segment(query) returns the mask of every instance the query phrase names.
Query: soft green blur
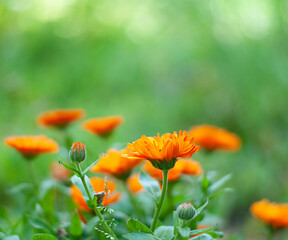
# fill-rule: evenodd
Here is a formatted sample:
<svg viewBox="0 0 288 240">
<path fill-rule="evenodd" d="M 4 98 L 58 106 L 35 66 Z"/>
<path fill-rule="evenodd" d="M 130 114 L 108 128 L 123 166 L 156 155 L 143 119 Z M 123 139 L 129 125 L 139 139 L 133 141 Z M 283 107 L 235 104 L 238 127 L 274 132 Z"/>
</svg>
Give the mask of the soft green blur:
<svg viewBox="0 0 288 240">
<path fill-rule="evenodd" d="M 283 0 L 276 1 L 270 0 L 231 1 L 217 0 L 112 0 L 0 0 L 0 74 L 1 78 L 0 99 L 0 128 L 1 140 L 10 135 L 45 134 L 59 141 L 61 137 L 57 131 L 37 127 L 36 116 L 46 110 L 61 108 L 82 108 L 86 110 L 86 118 L 113 115 L 123 115 L 126 121 L 115 133 L 112 140 L 124 144 L 137 138 L 143 134 L 152 135 L 183 129 L 187 130 L 193 125 L 207 123 L 225 128 L 239 135 L 243 141 L 242 150 L 236 153 L 199 154 L 194 157 L 202 162 L 205 170 L 217 170 L 219 177 L 231 172 L 234 178 L 227 185 L 234 188 L 234 192 L 226 194 L 214 202 L 215 213 L 223 218 L 228 232 L 247 235 L 245 239 L 262 236 L 263 226 L 250 215 L 249 208 L 252 202 L 264 198 L 281 202 L 288 202 L 288 147 L 288 100 L 288 2 Z M 4 197 L 7 187 L 30 180 L 24 162 L 17 153 L 2 144 L 0 166 L 0 195 Z M 107 147 L 96 137 L 81 130 L 81 122 L 69 129 L 74 141 L 83 141 L 100 155 Z M 48 177 L 51 157 L 47 155 L 35 160 L 35 168 L 39 169 L 39 176 Z M 6 203 L 5 197 L 1 198 L 1 205 Z"/>
</svg>

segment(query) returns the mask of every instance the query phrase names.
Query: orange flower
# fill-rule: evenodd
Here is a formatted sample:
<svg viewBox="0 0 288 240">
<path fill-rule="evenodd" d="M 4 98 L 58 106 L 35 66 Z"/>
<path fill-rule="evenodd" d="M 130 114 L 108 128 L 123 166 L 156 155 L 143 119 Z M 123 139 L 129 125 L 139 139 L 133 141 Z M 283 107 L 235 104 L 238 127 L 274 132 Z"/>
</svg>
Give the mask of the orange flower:
<svg viewBox="0 0 288 240">
<path fill-rule="evenodd" d="M 192 160 L 184 159 L 179 159 L 176 163 L 174 167 L 175 168 L 170 169 L 168 173 L 168 181 L 174 181 L 179 179 L 182 174 L 193 175 L 201 175 L 203 171 L 201 165 L 197 162 Z M 148 160 L 144 165 L 143 169 L 152 177 L 158 179 L 163 179 L 163 175 L 162 171 L 154 167 L 153 166 Z"/>
<path fill-rule="evenodd" d="M 39 135 L 37 136 L 12 136 L 5 139 L 4 142 L 5 144 L 14 148 L 15 149 L 25 157 L 27 158 L 31 158 L 44 153 L 54 153 L 58 151 L 58 145 L 54 140 L 50 139 L 43 135 Z"/>
<path fill-rule="evenodd" d="M 288 204 L 270 202 L 266 199 L 263 199 L 263 200 L 253 203 L 250 208 L 251 213 L 257 218 L 266 223 L 271 225 L 275 228 L 279 228 L 288 227 Z"/>
<path fill-rule="evenodd" d="M 92 173 L 93 172 L 99 172 L 106 173 L 118 176 L 124 175 L 128 173 L 137 165 L 142 162 L 142 159 L 130 159 L 126 157 L 124 157 L 121 155 L 127 153 L 127 150 L 125 149 L 119 151 L 112 149 L 110 149 L 107 155 L 101 158 L 99 162 L 91 168 Z"/>
<path fill-rule="evenodd" d="M 39 125 L 49 127 L 58 127 L 60 128 L 65 127 L 71 123 L 83 117 L 84 115 L 84 110 L 80 109 L 57 109 L 59 110 L 54 110 L 45 112 L 39 115 L 37 121 Z"/>
<path fill-rule="evenodd" d="M 163 134 L 162 136 L 158 135 L 153 137 L 148 137 L 144 135 L 139 139 L 128 145 L 127 149 L 129 153 L 129 158 L 133 158 L 147 160 L 151 161 L 154 167 L 163 170 L 168 170 L 174 167 L 175 163 L 178 158 L 190 158 L 193 154 L 198 152 L 200 148 L 193 143 L 193 137 L 189 136 L 186 131 L 180 131 L 179 134 L 175 131 L 173 134 L 169 133 Z"/>
<path fill-rule="evenodd" d="M 113 130 L 123 122 L 123 118 L 120 116 L 110 116 L 112 117 L 95 118 L 88 120 L 83 124 L 83 128 L 88 131 L 94 134 L 102 136 L 106 136 L 110 134 Z"/>
<path fill-rule="evenodd" d="M 63 166 L 58 163 L 54 162 L 51 165 L 51 172 L 52 178 L 53 178 L 60 181 L 65 181 L 69 179 L 71 175 L 71 174 L 70 170 L 67 169 Z"/>
<path fill-rule="evenodd" d="M 120 198 L 121 194 L 122 193 L 115 193 L 115 191 L 116 187 L 114 182 L 112 181 L 107 181 L 107 187 L 109 192 L 110 190 L 110 195 L 108 200 L 107 195 L 104 196 L 103 202 L 102 202 L 104 206 L 106 206 L 115 202 Z M 72 185 L 70 191 L 71 189 L 71 193 L 73 201 L 82 209 L 88 211 L 92 210 L 87 206 L 87 205 L 79 189 L 74 185 Z M 99 192 L 103 191 L 107 194 L 108 194 L 105 190 L 105 180 L 101 178 L 96 177 L 92 177 L 91 179 L 90 177 L 91 184 L 95 192 Z"/>
<path fill-rule="evenodd" d="M 213 126 L 202 124 L 204 125 L 200 125 L 192 127 L 189 132 L 190 136 L 194 136 L 195 142 L 205 149 L 210 151 L 215 150 L 238 150 L 241 146 L 241 139 L 236 135 L 224 129 L 223 129 Z"/>
<path fill-rule="evenodd" d="M 127 184 L 128 188 L 130 191 L 131 192 L 135 194 L 140 192 L 144 189 L 139 180 L 140 174 L 138 173 L 134 174 L 132 174 L 127 180 Z"/>
</svg>

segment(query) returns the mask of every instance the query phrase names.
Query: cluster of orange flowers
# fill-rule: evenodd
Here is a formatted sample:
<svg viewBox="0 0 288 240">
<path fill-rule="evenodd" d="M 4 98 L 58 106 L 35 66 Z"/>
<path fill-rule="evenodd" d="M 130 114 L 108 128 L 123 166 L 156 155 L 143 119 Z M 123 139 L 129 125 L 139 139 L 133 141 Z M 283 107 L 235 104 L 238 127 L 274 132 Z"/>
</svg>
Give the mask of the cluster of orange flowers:
<svg viewBox="0 0 288 240">
<path fill-rule="evenodd" d="M 225 130 L 207 125 L 202 125 L 192 128 L 189 132 L 183 131 L 163 134 L 152 137 L 148 137 L 144 135 L 139 139 L 128 145 L 127 148 L 119 151 L 111 149 L 96 165 L 91 168 L 91 172 L 97 172 L 106 173 L 114 176 L 119 179 L 126 180 L 129 190 L 134 193 L 140 192 L 143 188 L 139 181 L 139 173 L 131 174 L 132 170 L 145 160 L 149 160 L 142 167 L 150 176 L 159 180 L 163 178 L 161 170 L 170 170 L 168 173 L 168 180 L 173 181 L 178 180 L 182 174 L 191 175 L 200 175 L 203 171 L 201 165 L 196 161 L 189 159 L 193 154 L 198 152 L 201 147 L 210 151 L 219 149 L 230 150 L 236 150 L 240 147 L 241 143 L 240 139 L 235 135 Z M 44 136 L 21 136 L 19 137 L 9 137 L 4 140 L 5 144 L 14 148 L 26 158 L 31 158 L 43 153 L 55 153 L 59 149 L 58 145 L 55 141 Z M 40 126 L 64 128 L 83 117 L 86 113 L 81 109 L 76 109 L 48 111 L 38 116 L 37 122 Z M 90 119 L 83 123 L 83 129 L 97 135 L 105 137 L 111 134 L 123 121 L 122 116 L 111 116 L 113 117 L 96 118 Z M 112 181 L 108 181 L 107 186 L 110 193 L 110 198 L 104 197 L 103 205 L 117 201 L 121 194 L 115 192 L 116 184 Z M 74 185 L 72 185 L 71 192 L 73 200 L 84 210 L 89 210 L 81 193 Z M 103 179 L 95 177 L 91 179 L 91 184 L 96 192 L 103 191 L 105 183 Z M 54 171 L 53 176 L 58 179 L 65 179 L 60 173 L 62 170 L 54 165 L 52 168 Z M 65 169 L 65 178 L 69 175 Z M 196 147 L 195 143 L 201 145 Z"/>
<path fill-rule="evenodd" d="M 252 204 L 250 210 L 253 215 L 257 218 L 266 223 L 273 226 L 273 227 L 277 229 L 278 228 L 288 227 L 288 204 L 280 203 L 270 202 L 266 199 L 263 199 L 263 200 L 256 202 Z"/>
</svg>

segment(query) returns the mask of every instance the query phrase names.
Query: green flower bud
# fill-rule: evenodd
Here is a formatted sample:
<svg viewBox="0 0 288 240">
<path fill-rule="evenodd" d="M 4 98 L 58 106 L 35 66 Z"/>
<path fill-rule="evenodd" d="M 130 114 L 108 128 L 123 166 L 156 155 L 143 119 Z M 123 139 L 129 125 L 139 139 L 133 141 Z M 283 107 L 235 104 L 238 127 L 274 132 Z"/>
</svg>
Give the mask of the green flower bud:
<svg viewBox="0 0 288 240">
<path fill-rule="evenodd" d="M 177 210 L 178 217 L 183 220 L 190 220 L 195 215 L 196 211 L 192 204 L 189 202 L 185 203 L 184 203 L 178 206 L 176 212 Z"/>
<path fill-rule="evenodd" d="M 79 163 L 85 160 L 86 156 L 86 149 L 85 144 L 77 142 L 74 142 L 69 152 L 69 156 L 72 161 L 76 163 Z"/>
</svg>

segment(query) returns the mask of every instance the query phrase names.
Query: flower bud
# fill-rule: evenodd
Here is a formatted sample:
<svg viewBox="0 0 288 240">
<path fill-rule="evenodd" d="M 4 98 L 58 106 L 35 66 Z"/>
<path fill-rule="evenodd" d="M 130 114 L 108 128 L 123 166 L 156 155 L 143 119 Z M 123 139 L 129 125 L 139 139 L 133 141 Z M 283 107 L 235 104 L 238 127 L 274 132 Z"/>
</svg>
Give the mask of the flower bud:
<svg viewBox="0 0 288 240">
<path fill-rule="evenodd" d="M 195 215 L 196 211 L 192 204 L 189 202 L 185 203 L 184 203 L 178 206 L 176 212 L 177 210 L 178 217 L 183 220 L 190 220 Z"/>
<path fill-rule="evenodd" d="M 77 142 L 74 142 L 69 152 L 69 156 L 72 161 L 76 163 L 79 163 L 86 159 L 86 149 L 85 144 Z"/>
</svg>

